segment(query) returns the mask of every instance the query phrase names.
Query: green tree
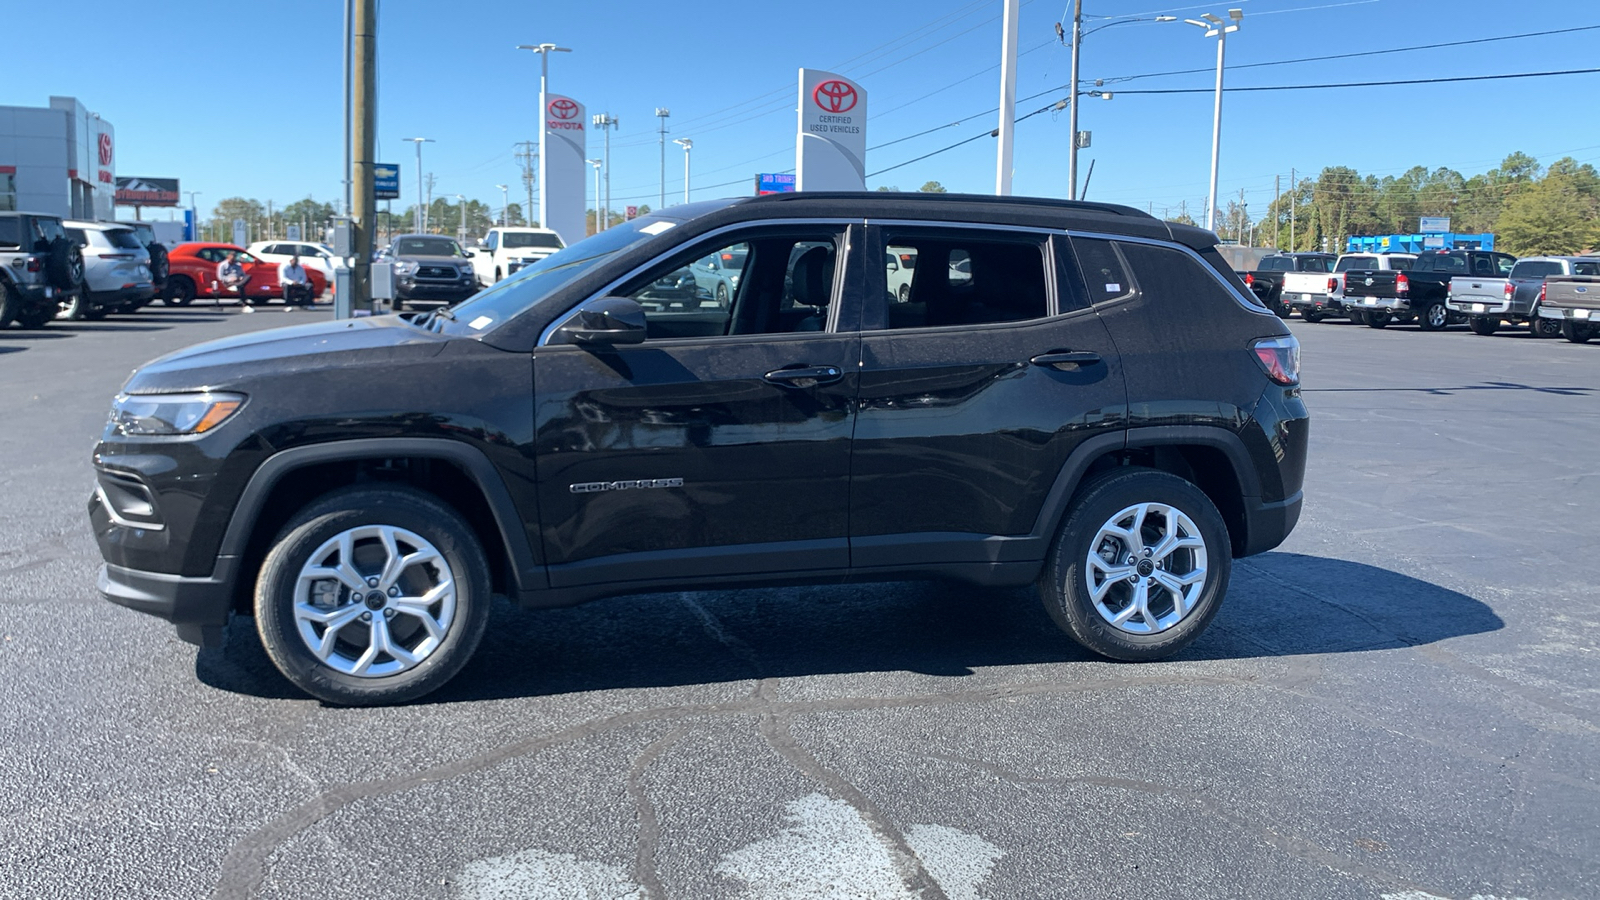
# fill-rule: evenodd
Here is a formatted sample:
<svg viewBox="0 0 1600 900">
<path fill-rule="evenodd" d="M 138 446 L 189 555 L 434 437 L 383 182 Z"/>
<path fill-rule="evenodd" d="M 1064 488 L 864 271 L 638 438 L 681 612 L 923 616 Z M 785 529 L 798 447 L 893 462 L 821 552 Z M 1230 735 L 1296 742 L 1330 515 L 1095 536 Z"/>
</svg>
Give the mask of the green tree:
<svg viewBox="0 0 1600 900">
<path fill-rule="evenodd" d="M 874 190 L 881 192 L 899 192 L 901 189 L 896 186 L 891 186 L 881 185 Z"/>
<path fill-rule="evenodd" d="M 1547 176 L 1517 191 L 1506 203 L 1496 228 L 1501 247 L 1519 256 L 1574 254 L 1594 246 L 1600 239 L 1600 228 L 1596 222 L 1593 202 L 1583 194 L 1577 179 L 1572 174 L 1562 173 Z"/>
<path fill-rule="evenodd" d="M 945 193 L 949 191 L 938 181 L 931 180 L 924 183 L 918 190 L 919 192 L 938 193 Z"/>
</svg>

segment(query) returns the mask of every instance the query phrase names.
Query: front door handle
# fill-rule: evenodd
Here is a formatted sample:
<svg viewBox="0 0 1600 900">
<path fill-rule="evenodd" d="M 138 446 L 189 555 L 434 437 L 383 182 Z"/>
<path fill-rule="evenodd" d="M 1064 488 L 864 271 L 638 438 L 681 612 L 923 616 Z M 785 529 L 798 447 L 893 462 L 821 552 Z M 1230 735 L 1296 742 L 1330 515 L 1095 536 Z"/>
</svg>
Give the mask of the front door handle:
<svg viewBox="0 0 1600 900">
<path fill-rule="evenodd" d="M 813 366 L 799 365 L 778 369 L 767 373 L 764 377 L 766 381 L 783 387 L 808 388 L 839 381 L 842 377 L 842 370 L 835 365 Z"/>
<path fill-rule="evenodd" d="M 1075 370 L 1082 367 L 1097 364 L 1102 361 L 1099 355 L 1091 351 L 1078 351 L 1058 350 L 1048 352 L 1032 357 L 1030 362 L 1035 365 L 1054 368 L 1065 371 Z"/>
</svg>

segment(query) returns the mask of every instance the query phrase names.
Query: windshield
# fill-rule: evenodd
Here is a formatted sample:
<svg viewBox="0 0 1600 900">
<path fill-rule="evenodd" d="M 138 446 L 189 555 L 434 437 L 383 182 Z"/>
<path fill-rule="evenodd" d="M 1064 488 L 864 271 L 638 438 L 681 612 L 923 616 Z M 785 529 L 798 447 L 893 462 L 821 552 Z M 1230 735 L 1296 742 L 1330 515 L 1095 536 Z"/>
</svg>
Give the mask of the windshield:
<svg viewBox="0 0 1600 900">
<path fill-rule="evenodd" d="M 1260 271 L 1292 271 L 1294 263 L 1293 259 L 1285 257 L 1263 259 L 1261 263 Z"/>
<path fill-rule="evenodd" d="M 464 328 L 470 333 L 482 333 L 539 304 L 567 283 L 634 244 L 651 238 L 671 228 L 675 223 L 663 219 L 641 218 L 608 229 L 559 251 L 523 269 L 451 309 L 457 332 Z"/>
<path fill-rule="evenodd" d="M 508 249 L 517 248 L 548 248 L 559 249 L 563 246 L 558 235 L 551 233 L 506 232 L 502 234 L 503 240 L 501 246 Z"/>
<path fill-rule="evenodd" d="M 452 239 L 440 237 L 408 237 L 398 239 L 394 246 L 394 254 L 401 257 L 412 256 L 459 256 L 464 255 L 459 245 Z"/>
</svg>

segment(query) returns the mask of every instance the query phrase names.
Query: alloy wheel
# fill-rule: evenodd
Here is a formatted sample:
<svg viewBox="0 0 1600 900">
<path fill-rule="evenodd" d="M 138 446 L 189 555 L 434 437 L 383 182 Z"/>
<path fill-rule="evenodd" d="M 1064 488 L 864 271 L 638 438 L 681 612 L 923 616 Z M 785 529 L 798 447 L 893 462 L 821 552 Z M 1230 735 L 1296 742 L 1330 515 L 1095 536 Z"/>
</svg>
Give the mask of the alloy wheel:
<svg viewBox="0 0 1600 900">
<path fill-rule="evenodd" d="M 1180 623 L 1195 608 L 1205 588 L 1208 573 L 1206 544 L 1195 521 L 1176 507 L 1161 503 L 1142 503 L 1124 508 L 1102 524 L 1088 552 L 1083 572 L 1090 601 L 1098 614 L 1110 625 L 1126 633 L 1142 635 L 1161 633 Z"/>
</svg>

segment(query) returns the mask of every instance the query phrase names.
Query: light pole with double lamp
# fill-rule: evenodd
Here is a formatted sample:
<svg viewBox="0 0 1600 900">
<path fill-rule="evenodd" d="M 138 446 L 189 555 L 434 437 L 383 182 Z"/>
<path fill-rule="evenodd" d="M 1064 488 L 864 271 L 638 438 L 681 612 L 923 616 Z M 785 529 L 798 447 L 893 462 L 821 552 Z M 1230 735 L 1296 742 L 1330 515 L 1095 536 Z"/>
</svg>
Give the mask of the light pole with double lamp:
<svg viewBox="0 0 1600 900">
<path fill-rule="evenodd" d="M 1069 186 L 1069 199 L 1078 200 L 1078 153 L 1080 142 L 1078 125 L 1079 111 L 1079 97 L 1085 92 L 1079 91 L 1079 62 L 1081 41 L 1083 37 L 1112 26 L 1140 22 L 1168 22 L 1177 20 L 1175 16 L 1163 15 L 1152 18 L 1131 17 L 1109 22 L 1084 31 L 1083 26 L 1082 0 L 1074 0 L 1074 8 L 1071 43 L 1070 81 L 1071 89 L 1069 120 L 1070 142 L 1068 166 Z M 1108 92 L 1086 92 L 1109 100 L 1112 95 Z"/>
<path fill-rule="evenodd" d="M 509 193 L 508 195 L 509 186 L 505 184 L 499 184 L 495 186 L 502 191 L 503 195 L 502 216 L 502 228 L 507 227 L 507 222 L 509 199 Z"/>
<path fill-rule="evenodd" d="M 1226 35 L 1240 30 L 1244 11 L 1238 8 L 1228 9 L 1229 23 L 1214 14 L 1207 13 L 1202 15 L 1203 20 L 1185 19 L 1186 23 L 1203 29 L 1207 38 L 1216 37 L 1218 41 L 1211 166 L 1205 228 L 1209 230 L 1216 230 L 1221 118 Z"/>
<path fill-rule="evenodd" d="M 465 243 L 467 232 L 467 220 L 468 210 L 465 195 L 459 194 L 454 195 L 458 201 L 460 208 L 460 224 L 458 236 L 458 241 Z"/>
<path fill-rule="evenodd" d="M 595 180 L 595 229 L 593 233 L 598 233 L 602 228 L 602 223 L 604 212 L 601 207 L 601 169 L 604 161 L 600 159 L 586 159 L 587 163 L 593 167 Z"/>
<path fill-rule="evenodd" d="M 547 129 L 545 125 L 548 106 L 548 69 L 550 54 L 557 52 L 572 52 L 571 48 L 561 47 L 553 43 L 542 43 L 534 45 L 517 45 L 516 49 L 534 52 L 540 56 L 541 64 L 541 72 L 538 114 L 540 118 L 539 139 L 538 183 L 540 193 L 538 214 L 541 225 L 546 225 L 549 221 L 547 205 L 546 173 L 547 148 L 545 143 Z"/>
<path fill-rule="evenodd" d="M 417 165 L 417 182 L 418 196 L 414 210 L 414 233 L 422 233 L 424 229 L 426 212 L 424 208 L 422 161 L 422 144 L 426 142 L 434 142 L 433 139 L 422 137 L 402 138 L 402 140 L 414 142 L 416 147 Z"/>
<path fill-rule="evenodd" d="M 683 147 L 685 152 L 684 163 L 685 178 L 684 193 L 684 204 L 690 203 L 690 156 L 693 144 L 692 138 L 681 138 L 679 139 L 674 139 L 673 142 Z"/>
</svg>

